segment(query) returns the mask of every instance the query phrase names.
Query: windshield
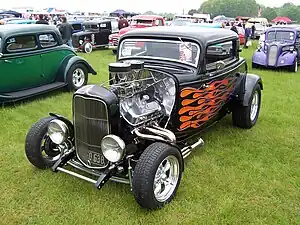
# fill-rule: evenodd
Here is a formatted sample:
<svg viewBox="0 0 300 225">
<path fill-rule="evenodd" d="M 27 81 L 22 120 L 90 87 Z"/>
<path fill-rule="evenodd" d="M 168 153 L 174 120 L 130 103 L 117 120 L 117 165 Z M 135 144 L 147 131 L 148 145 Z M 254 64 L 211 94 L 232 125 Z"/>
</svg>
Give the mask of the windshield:
<svg viewBox="0 0 300 225">
<path fill-rule="evenodd" d="M 153 20 L 138 19 L 133 19 L 130 24 L 131 25 L 141 25 L 152 26 Z"/>
<path fill-rule="evenodd" d="M 290 31 L 272 31 L 268 32 L 267 36 L 266 41 L 294 41 L 295 37 L 295 33 Z"/>
<path fill-rule="evenodd" d="M 97 30 L 98 28 L 98 24 L 86 24 L 84 25 L 84 29 L 85 31 L 90 30 Z"/>
<path fill-rule="evenodd" d="M 131 40 L 125 40 L 121 43 L 120 47 L 119 56 L 120 59 L 125 58 L 138 58 L 161 59 L 165 60 L 182 62 L 193 66 L 197 67 L 200 51 L 200 47 L 196 43 L 190 42 L 184 42 L 180 40 L 176 41 L 166 40 L 142 39 L 135 40 L 129 39 Z"/>
</svg>

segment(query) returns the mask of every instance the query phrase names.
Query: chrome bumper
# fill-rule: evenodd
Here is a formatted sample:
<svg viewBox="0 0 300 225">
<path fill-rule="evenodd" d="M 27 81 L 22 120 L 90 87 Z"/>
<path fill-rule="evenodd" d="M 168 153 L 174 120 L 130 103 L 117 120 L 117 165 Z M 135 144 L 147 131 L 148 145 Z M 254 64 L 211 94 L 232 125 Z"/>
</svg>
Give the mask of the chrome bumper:
<svg viewBox="0 0 300 225">
<path fill-rule="evenodd" d="M 95 179 L 91 178 L 76 172 L 66 169 L 62 167 L 57 167 L 56 170 L 76 177 L 86 181 L 94 184 L 99 190 L 102 186 L 102 185 L 99 187 L 100 182 L 102 184 L 106 183 L 105 179 L 116 182 L 126 184 L 130 184 L 130 183 L 129 179 L 113 176 L 108 176 L 108 174 L 104 171 L 105 172 L 100 172 L 95 170 L 89 169 L 85 167 L 79 162 L 74 160 L 71 160 L 67 162 L 67 164 L 76 169 L 84 172 L 90 175 L 96 176 L 97 178 Z"/>
</svg>

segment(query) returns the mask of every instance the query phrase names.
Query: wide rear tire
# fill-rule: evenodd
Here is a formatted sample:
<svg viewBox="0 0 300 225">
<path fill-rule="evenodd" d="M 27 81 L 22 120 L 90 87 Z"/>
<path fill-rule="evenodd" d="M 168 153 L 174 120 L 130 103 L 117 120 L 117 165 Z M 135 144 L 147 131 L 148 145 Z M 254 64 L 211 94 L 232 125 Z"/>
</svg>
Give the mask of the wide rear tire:
<svg viewBox="0 0 300 225">
<path fill-rule="evenodd" d="M 140 157 L 135 167 L 133 175 L 133 193 L 137 202 L 140 206 L 144 208 L 151 209 L 162 208 L 166 204 L 172 201 L 175 195 L 181 180 L 183 167 L 183 162 L 181 154 L 178 149 L 168 144 L 164 143 L 157 142 L 150 145 L 146 148 Z"/>
<path fill-rule="evenodd" d="M 233 106 L 232 113 L 232 117 L 233 125 L 234 125 L 241 128 L 248 129 L 249 129 L 255 125 L 258 119 L 261 103 L 261 88 L 259 84 L 256 84 L 252 91 L 252 93 L 248 103 L 248 106 L 244 106 L 238 103 L 237 104 Z"/>
</svg>

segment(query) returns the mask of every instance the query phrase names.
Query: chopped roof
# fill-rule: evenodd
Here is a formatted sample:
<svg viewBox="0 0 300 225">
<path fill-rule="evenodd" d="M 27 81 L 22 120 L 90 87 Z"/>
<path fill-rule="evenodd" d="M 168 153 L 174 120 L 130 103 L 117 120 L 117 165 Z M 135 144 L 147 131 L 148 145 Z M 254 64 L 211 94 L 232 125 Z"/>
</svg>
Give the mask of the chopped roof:
<svg viewBox="0 0 300 225">
<path fill-rule="evenodd" d="M 170 26 L 155 26 L 157 27 L 152 27 L 140 29 L 135 29 L 128 32 L 121 38 L 124 38 L 133 36 L 148 37 L 156 37 L 175 38 L 182 37 L 180 38 L 192 39 L 197 41 L 205 45 L 209 42 L 211 42 L 223 39 L 238 39 L 238 35 L 234 32 L 230 30 L 221 28 L 216 28 L 194 27 L 188 27 L 180 26 L 182 27 Z"/>
<path fill-rule="evenodd" d="M 0 28 L 0 36 L 5 37 L 3 36 L 8 36 L 18 34 L 34 33 L 43 32 L 58 32 L 57 28 L 56 27 L 51 25 L 33 24 L 10 24 L 8 25 L 1 25 Z"/>
</svg>

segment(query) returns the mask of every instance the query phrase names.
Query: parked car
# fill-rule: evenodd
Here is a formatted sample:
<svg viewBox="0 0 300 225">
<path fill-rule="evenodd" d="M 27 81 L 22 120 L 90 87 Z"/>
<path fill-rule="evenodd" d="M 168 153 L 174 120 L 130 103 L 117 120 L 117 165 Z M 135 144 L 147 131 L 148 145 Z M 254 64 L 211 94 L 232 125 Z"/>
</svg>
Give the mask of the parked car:
<svg viewBox="0 0 300 225">
<path fill-rule="evenodd" d="M 245 31 L 243 27 L 235 26 L 237 27 L 240 43 L 242 45 L 244 45 L 246 41 L 245 36 Z"/>
<path fill-rule="evenodd" d="M 202 131 L 232 111 L 233 125 L 246 129 L 253 127 L 258 119 L 261 102 L 262 79 L 258 76 L 248 73 L 245 59 L 239 56 L 239 43 L 237 34 L 225 29 L 181 27 L 181 28 L 167 26 L 133 30 L 123 35 L 120 40 L 117 62 L 109 64 L 109 81 L 102 85 L 88 85 L 78 90 L 73 97 L 73 121 L 53 113 L 34 124 L 27 134 L 25 149 L 28 160 L 35 166 L 41 169 L 51 168 L 54 172 L 61 171 L 92 183 L 99 189 L 109 180 L 130 184 L 136 201 L 143 207 L 151 209 L 162 207 L 174 198 L 184 170 L 184 160 L 196 147 L 200 147 L 204 143 L 200 135 Z M 71 171 L 64 166 L 68 164 L 77 169 Z M 224 48 L 215 48 L 216 44 Z"/>
<path fill-rule="evenodd" d="M 237 26 L 236 27 L 238 31 L 239 39 L 241 45 L 244 45 L 245 43 L 245 31 L 243 27 Z M 231 29 L 231 26 L 226 26 L 225 29 Z"/>
<path fill-rule="evenodd" d="M 222 24 L 220 23 L 189 23 L 188 26 L 195 27 L 210 28 L 222 28 Z"/>
<path fill-rule="evenodd" d="M 194 19 L 182 18 L 176 18 L 178 19 L 174 19 L 171 23 L 170 26 L 187 26 L 194 23 Z"/>
<path fill-rule="evenodd" d="M 265 25 L 259 24 L 261 23 L 256 23 L 255 26 L 254 38 L 257 39 L 259 39 L 261 35 L 263 35 L 265 31 L 268 27 Z"/>
<path fill-rule="evenodd" d="M 23 19 L 19 20 L 12 20 L 7 22 L 6 24 L 34 24 L 37 22 L 34 20 L 28 20 Z"/>
<path fill-rule="evenodd" d="M 0 26 L 0 69 L 1 73 L 0 94 L 0 102 L 10 102 L 30 97 L 39 94 L 66 87 L 70 90 L 76 90 L 88 83 L 88 73 L 96 74 L 92 67 L 82 58 L 78 56 L 70 47 L 62 44 L 62 40 L 58 30 L 53 26 L 37 25 L 6 25 Z"/>
<path fill-rule="evenodd" d="M 101 19 L 105 20 L 109 20 L 111 21 L 112 29 L 112 33 L 117 33 L 119 32 L 118 23 L 118 17 L 111 17 L 107 16 L 109 17 L 104 17 Z"/>
<path fill-rule="evenodd" d="M 82 51 L 86 53 L 91 53 L 94 49 L 102 47 L 107 47 L 109 44 L 109 35 L 111 35 L 112 31 L 111 21 L 109 20 L 103 20 L 99 21 L 91 21 L 85 22 L 83 23 L 84 31 L 78 32 L 73 34 L 72 37 L 72 42 L 73 46 L 78 50 L 76 51 Z"/>
<path fill-rule="evenodd" d="M 0 20 L 0 25 L 3 25 L 11 21 L 22 20 L 24 20 L 22 18 L 12 17 L 6 17 L 8 18 L 4 18 Z"/>
<path fill-rule="evenodd" d="M 278 68 L 285 67 L 294 72 L 298 71 L 299 56 L 300 44 L 300 26 L 274 26 L 266 30 L 264 37 L 264 44 L 260 44 L 259 47 L 255 52 L 252 58 L 252 67 L 255 68 L 261 66 L 271 68 Z"/>
<path fill-rule="evenodd" d="M 117 53 L 118 45 L 119 40 L 121 36 L 125 34 L 129 31 L 136 29 L 149 27 L 156 26 L 165 26 L 165 21 L 162 16 L 152 15 L 139 15 L 131 17 L 131 21 L 130 26 L 122 29 L 118 32 L 120 33 L 115 33 L 109 36 L 109 49 L 110 47 L 115 55 Z"/>
</svg>

